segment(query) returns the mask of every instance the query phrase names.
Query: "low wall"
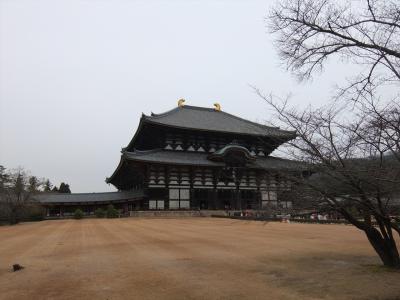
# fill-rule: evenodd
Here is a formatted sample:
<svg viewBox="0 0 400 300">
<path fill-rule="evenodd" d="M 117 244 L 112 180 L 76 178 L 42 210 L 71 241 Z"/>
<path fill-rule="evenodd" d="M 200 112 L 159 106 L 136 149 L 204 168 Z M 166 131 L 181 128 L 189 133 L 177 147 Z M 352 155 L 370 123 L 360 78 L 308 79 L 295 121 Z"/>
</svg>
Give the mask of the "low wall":
<svg viewBox="0 0 400 300">
<path fill-rule="evenodd" d="M 225 218 L 240 220 L 262 221 L 266 222 L 270 221 L 281 222 L 283 221 L 288 222 L 286 221 L 298 223 L 321 224 L 344 224 L 348 225 L 351 224 L 347 221 L 343 219 L 337 219 L 339 220 L 334 219 L 328 220 L 306 219 L 294 218 L 274 217 L 256 216 L 232 216 L 234 215 L 229 216 L 215 215 L 213 213 L 212 217 Z"/>
<path fill-rule="evenodd" d="M 130 217 L 138 217 L 161 218 L 166 218 L 187 217 L 210 217 L 215 215 L 218 216 L 226 216 L 228 215 L 227 211 L 223 210 L 190 210 L 186 211 L 130 211 Z"/>
</svg>

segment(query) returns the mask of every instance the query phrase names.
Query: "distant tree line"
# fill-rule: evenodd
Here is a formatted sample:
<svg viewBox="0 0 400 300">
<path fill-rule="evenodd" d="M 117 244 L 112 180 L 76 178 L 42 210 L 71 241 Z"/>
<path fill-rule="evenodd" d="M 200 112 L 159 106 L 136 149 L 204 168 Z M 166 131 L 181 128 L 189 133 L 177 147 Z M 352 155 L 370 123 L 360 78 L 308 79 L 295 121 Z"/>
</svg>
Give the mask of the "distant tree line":
<svg viewBox="0 0 400 300">
<path fill-rule="evenodd" d="M 30 176 L 25 170 L 21 168 L 14 170 L 9 170 L 0 164 L 0 222 L 15 224 L 24 220 L 38 220 L 43 218 L 44 214 L 43 208 L 33 199 L 33 195 L 40 193 L 71 193 L 69 185 L 63 182 L 62 182 L 58 188 L 52 185 L 49 179 L 41 178 L 34 176 Z"/>
</svg>

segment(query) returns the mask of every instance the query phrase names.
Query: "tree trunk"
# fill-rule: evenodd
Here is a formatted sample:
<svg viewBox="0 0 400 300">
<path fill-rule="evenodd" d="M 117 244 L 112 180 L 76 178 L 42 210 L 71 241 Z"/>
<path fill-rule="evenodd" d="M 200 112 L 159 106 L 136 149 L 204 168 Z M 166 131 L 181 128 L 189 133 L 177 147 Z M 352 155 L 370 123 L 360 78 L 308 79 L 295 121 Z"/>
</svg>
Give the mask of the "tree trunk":
<svg viewBox="0 0 400 300">
<path fill-rule="evenodd" d="M 392 268 L 400 269 L 400 257 L 397 248 L 395 240 L 389 239 L 384 239 L 379 231 L 375 228 L 371 226 L 364 230 L 366 234 L 369 241 L 379 256 L 385 266 Z"/>
<path fill-rule="evenodd" d="M 9 209 L 9 213 L 8 220 L 10 225 L 14 225 L 18 223 L 18 221 L 16 209 L 14 206 L 11 206 L 10 211 Z"/>
</svg>

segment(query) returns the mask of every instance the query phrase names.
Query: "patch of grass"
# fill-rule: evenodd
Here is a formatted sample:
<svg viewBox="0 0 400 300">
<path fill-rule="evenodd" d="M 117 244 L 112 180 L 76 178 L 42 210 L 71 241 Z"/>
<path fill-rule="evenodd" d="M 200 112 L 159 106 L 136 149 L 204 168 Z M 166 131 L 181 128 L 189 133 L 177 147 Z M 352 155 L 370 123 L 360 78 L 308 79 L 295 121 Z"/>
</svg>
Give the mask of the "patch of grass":
<svg viewBox="0 0 400 300">
<path fill-rule="evenodd" d="M 373 273 L 387 273 L 385 272 L 399 273 L 400 275 L 400 269 L 396 269 L 388 267 L 383 265 L 377 264 L 364 264 L 366 265 L 361 265 L 368 270 Z M 398 299 L 400 299 L 399 297 Z"/>
</svg>

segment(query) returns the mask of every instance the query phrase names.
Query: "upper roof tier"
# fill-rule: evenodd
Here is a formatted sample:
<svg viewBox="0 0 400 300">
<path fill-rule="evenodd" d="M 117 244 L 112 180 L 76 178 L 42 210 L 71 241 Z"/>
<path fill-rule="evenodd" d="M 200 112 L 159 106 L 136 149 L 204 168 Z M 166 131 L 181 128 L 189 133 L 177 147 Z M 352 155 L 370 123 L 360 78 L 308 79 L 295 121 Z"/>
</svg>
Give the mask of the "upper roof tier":
<svg viewBox="0 0 400 300">
<path fill-rule="evenodd" d="M 277 127 L 272 127 L 249 121 L 222 111 L 219 111 L 212 108 L 208 108 L 184 105 L 161 114 L 151 114 L 151 116 L 143 116 L 144 120 L 151 123 L 185 129 L 189 129 L 239 134 L 261 136 L 267 137 L 292 138 L 295 136 L 295 132 L 282 130 Z"/>
</svg>

